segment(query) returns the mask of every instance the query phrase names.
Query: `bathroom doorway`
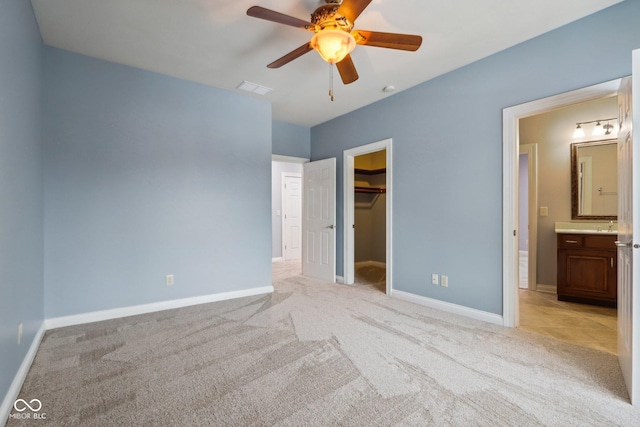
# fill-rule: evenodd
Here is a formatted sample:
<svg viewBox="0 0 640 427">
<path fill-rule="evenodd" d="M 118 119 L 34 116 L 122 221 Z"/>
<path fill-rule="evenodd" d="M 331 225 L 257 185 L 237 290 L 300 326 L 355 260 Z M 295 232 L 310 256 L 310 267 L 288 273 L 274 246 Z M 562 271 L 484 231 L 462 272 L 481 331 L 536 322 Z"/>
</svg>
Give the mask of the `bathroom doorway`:
<svg viewBox="0 0 640 427">
<path fill-rule="evenodd" d="M 504 171 L 503 178 L 505 191 L 503 201 L 503 223 L 504 227 L 503 240 L 504 267 L 503 272 L 503 324 L 508 327 L 515 327 L 519 325 L 519 307 L 518 301 L 519 289 L 517 285 L 519 273 L 518 246 L 518 225 L 518 169 L 520 138 L 520 120 L 533 116 L 550 112 L 564 107 L 617 95 L 620 79 L 612 81 L 507 108 L 503 112 L 503 147 Z M 549 209 L 550 203 L 539 195 L 538 206 L 535 206 L 539 230 L 541 226 L 541 220 L 554 221 L 553 216 L 540 216 L 555 214 L 555 209 Z M 539 274 L 543 272 L 552 279 L 556 274 L 555 269 L 548 271 L 541 271 L 541 260 L 538 256 L 537 263 L 537 289 L 540 290 L 540 285 L 550 284 Z M 550 173 L 544 175 L 549 179 L 555 179 L 556 183 L 568 181 L 566 176 L 550 178 L 554 170 L 550 164 Z M 538 245 L 537 254 L 545 254 L 549 257 L 554 257 L 555 250 L 544 250 Z M 555 240 L 555 233 L 544 233 L 544 237 L 550 241 Z M 568 146 L 559 148 L 561 152 L 569 155 Z M 569 134 L 565 139 L 571 141 L 573 129 L 569 129 Z M 538 176 L 543 176 L 539 170 Z M 542 234 L 538 229 L 538 235 Z"/>
<path fill-rule="evenodd" d="M 615 309 L 585 304 L 558 301 L 556 290 L 558 272 L 557 243 L 555 226 L 557 222 L 572 221 L 571 182 L 571 144 L 601 137 L 589 134 L 578 141 L 574 138 L 575 123 L 603 117 L 613 117 L 617 114 L 616 82 L 595 86 L 590 95 L 583 99 L 579 93 L 558 95 L 575 101 L 555 105 L 551 102 L 544 108 L 521 115 L 517 120 L 517 160 L 515 174 L 517 178 L 517 231 L 514 250 L 517 254 L 515 298 L 516 308 L 513 324 L 526 330 L 584 346 L 615 353 L 617 348 L 617 318 Z M 509 319 L 508 305 L 505 305 L 505 325 Z M 525 273 L 527 269 L 527 285 L 522 286 Z"/>
</svg>

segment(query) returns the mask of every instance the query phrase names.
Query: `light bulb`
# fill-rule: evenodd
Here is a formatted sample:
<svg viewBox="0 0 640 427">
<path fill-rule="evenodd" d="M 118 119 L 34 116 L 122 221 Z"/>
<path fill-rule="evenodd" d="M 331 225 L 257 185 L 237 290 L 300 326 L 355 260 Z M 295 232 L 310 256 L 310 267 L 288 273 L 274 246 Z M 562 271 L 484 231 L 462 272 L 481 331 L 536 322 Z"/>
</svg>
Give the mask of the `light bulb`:
<svg viewBox="0 0 640 427">
<path fill-rule="evenodd" d="M 592 133 L 592 136 L 601 136 L 605 134 L 605 131 L 600 121 L 598 121 L 595 126 Z"/>
</svg>

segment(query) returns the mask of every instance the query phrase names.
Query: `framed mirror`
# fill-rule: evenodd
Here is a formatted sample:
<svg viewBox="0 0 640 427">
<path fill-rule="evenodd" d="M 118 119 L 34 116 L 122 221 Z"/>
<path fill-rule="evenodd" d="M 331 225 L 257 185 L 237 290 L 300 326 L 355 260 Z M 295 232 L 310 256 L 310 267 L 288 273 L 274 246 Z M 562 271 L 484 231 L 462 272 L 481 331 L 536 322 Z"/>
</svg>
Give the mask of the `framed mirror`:
<svg viewBox="0 0 640 427">
<path fill-rule="evenodd" d="M 576 143 L 571 144 L 571 200 L 572 220 L 617 220 L 618 196 L 617 149 L 617 143 L 615 139 Z"/>
</svg>

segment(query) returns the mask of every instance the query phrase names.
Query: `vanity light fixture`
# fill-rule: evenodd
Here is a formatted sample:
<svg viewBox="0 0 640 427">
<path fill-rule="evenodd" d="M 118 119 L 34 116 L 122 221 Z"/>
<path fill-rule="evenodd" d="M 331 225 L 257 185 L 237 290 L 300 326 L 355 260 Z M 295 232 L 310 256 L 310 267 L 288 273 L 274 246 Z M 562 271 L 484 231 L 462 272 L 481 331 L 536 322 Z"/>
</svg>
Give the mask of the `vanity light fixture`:
<svg viewBox="0 0 640 427">
<path fill-rule="evenodd" d="M 592 131 L 591 136 L 611 135 L 614 128 L 615 127 L 608 122 L 618 120 L 615 118 L 608 118 L 604 119 L 600 119 L 591 121 L 581 122 L 577 122 L 575 132 L 574 130 L 573 138 L 577 139 L 585 137 L 585 133 L 583 125 L 589 125 L 595 123 Z M 601 124 L 606 122 L 606 124 Z"/>
</svg>

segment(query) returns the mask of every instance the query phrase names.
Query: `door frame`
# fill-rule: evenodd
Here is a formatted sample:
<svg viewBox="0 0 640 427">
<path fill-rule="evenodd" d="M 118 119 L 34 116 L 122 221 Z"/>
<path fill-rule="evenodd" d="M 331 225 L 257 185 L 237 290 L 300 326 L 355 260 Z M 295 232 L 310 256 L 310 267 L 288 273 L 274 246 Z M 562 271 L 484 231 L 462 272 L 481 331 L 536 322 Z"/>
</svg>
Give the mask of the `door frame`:
<svg viewBox="0 0 640 427">
<path fill-rule="evenodd" d="M 616 95 L 620 84 L 621 78 L 610 81 L 518 105 L 503 109 L 503 325 L 507 327 L 517 327 L 519 323 L 518 280 L 518 197 L 519 132 L 519 120 L 526 117 L 547 112 L 578 103 Z"/>
<path fill-rule="evenodd" d="M 393 183 L 392 139 L 390 138 L 343 151 L 343 207 L 343 280 L 343 284 L 354 284 L 355 264 L 354 260 L 355 240 L 353 227 L 355 211 L 355 197 L 354 188 L 355 184 L 354 173 L 354 157 L 361 155 L 386 150 L 386 294 L 390 295 L 393 288 L 392 283 L 392 246 L 392 217 Z"/>
<path fill-rule="evenodd" d="M 300 200 L 300 204 L 299 211 L 301 216 L 302 212 L 302 198 L 303 184 L 302 173 L 288 172 L 282 172 L 281 175 L 281 231 L 282 235 L 281 240 L 282 249 L 281 247 L 282 259 L 283 261 L 287 261 L 285 250 L 285 233 L 286 235 L 285 226 L 285 219 L 286 214 L 285 210 L 286 204 L 286 187 L 285 183 L 286 177 L 294 177 L 300 179 L 301 195 Z M 300 260 L 302 255 L 301 241 L 300 244 Z M 300 234 L 300 240 L 302 235 Z M 299 231 L 302 233 L 302 230 Z"/>
</svg>

